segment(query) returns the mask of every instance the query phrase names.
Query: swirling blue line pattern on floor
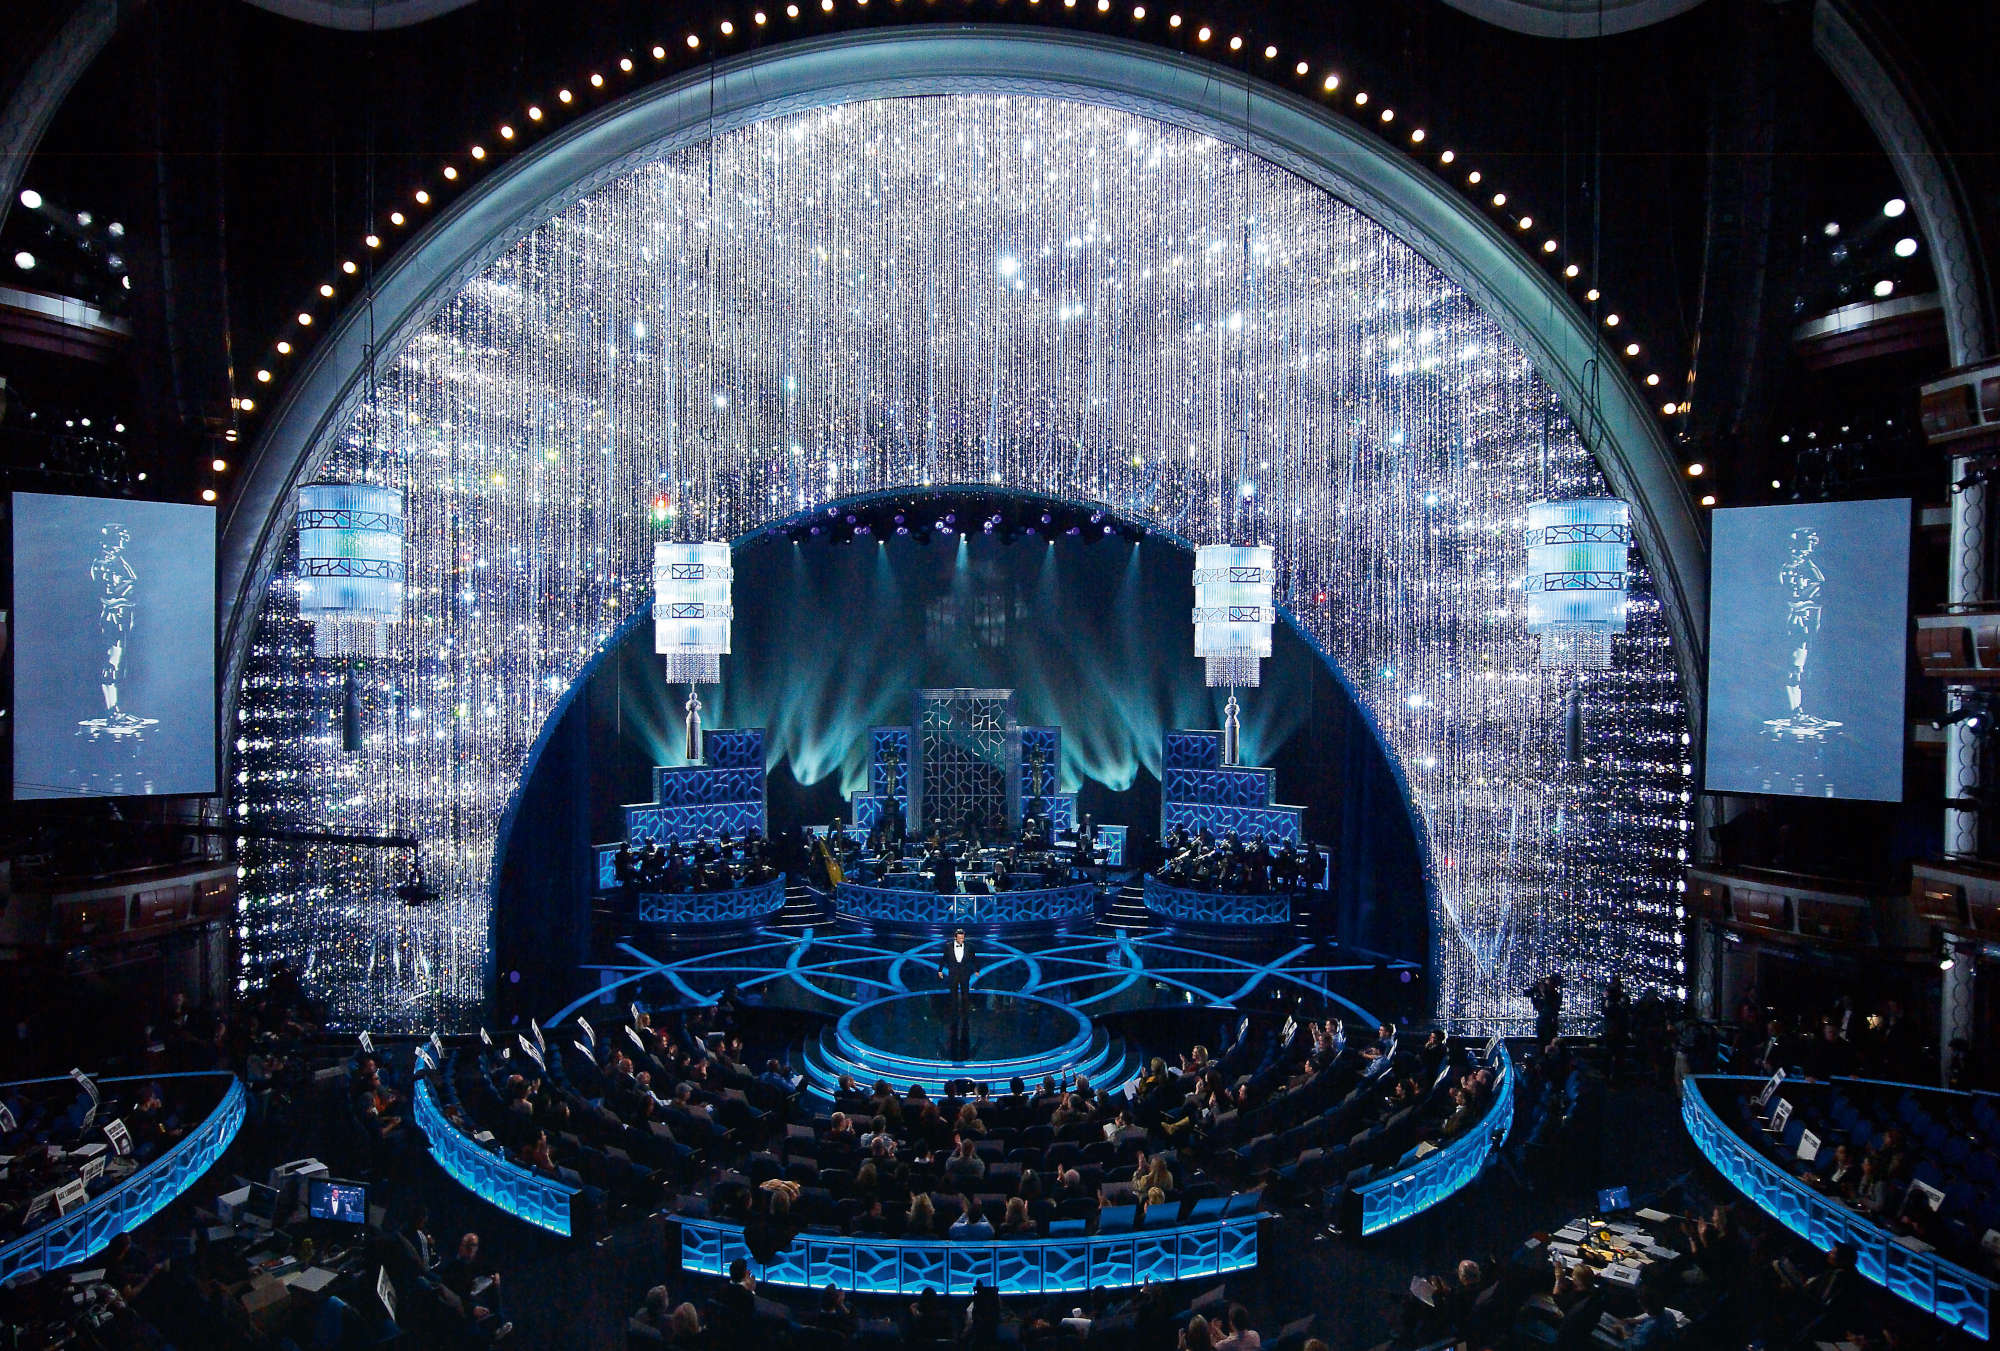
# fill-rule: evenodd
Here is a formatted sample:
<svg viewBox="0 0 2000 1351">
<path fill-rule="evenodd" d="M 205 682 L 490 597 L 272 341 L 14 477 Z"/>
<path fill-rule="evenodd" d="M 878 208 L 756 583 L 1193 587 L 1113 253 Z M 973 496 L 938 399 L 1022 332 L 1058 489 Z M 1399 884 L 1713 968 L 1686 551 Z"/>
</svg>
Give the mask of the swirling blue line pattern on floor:
<svg viewBox="0 0 2000 1351">
<path fill-rule="evenodd" d="M 1287 939 L 1253 948 L 1199 946 L 1172 931 L 1137 934 L 1091 928 L 975 940 L 982 961 L 973 986 L 981 991 L 1032 995 L 1100 1015 L 1171 1005 L 1226 1009 L 1268 993 L 1306 995 L 1331 1002 L 1368 1023 L 1375 1017 L 1347 993 L 1377 972 L 1397 980 L 1421 974 L 1414 964 L 1346 948 Z M 552 1026 L 599 999 L 640 999 L 646 1002 L 711 1005 L 728 989 L 741 999 L 837 1017 L 856 1005 L 889 995 L 937 989 L 936 959 L 947 939 L 939 936 L 906 943 L 853 924 L 837 922 L 796 933 L 760 933 L 720 946 L 651 948 L 620 941 L 614 952 L 625 959 L 586 966 L 601 983 L 544 1020 Z"/>
</svg>

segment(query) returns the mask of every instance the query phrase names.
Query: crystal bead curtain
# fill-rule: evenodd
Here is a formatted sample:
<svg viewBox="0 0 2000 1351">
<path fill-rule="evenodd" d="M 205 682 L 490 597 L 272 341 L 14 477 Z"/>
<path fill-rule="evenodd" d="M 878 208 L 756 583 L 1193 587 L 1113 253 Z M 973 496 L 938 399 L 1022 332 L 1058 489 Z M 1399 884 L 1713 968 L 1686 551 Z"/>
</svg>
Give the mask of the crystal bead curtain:
<svg viewBox="0 0 2000 1351">
<path fill-rule="evenodd" d="M 1528 980 L 1559 963 L 1575 989 L 1620 968 L 1636 989 L 1677 990 L 1689 784 L 1687 718 L 1664 619 L 1638 560 L 1616 666 L 1581 678 L 1591 732 L 1587 764 L 1568 768 L 1559 733 L 1564 690 L 1539 670 L 1521 592 L 1526 507 L 1539 496 L 1603 496 L 1604 482 L 1523 354 L 1457 285 L 1367 217 L 1324 192 L 1216 140 L 1133 115 L 1052 99 L 979 95 L 872 102 L 778 118 L 636 167 L 534 229 L 471 281 L 404 349 L 379 389 L 380 427 L 364 413 L 323 447 L 322 478 L 354 478 L 369 443 L 373 476 L 407 490 L 410 614 L 392 664 L 370 682 L 366 755 L 343 760 L 326 720 L 339 676 L 314 658 L 290 584 L 271 588 L 241 694 L 234 810 L 254 823 L 420 835 L 440 902 L 414 911 L 396 901 L 385 862 L 332 847 L 247 843 L 240 930 L 246 984 L 289 961 L 346 1024 L 464 1023 L 484 998 L 494 835 L 538 732 L 585 661 L 652 593 L 650 502 L 669 496 L 692 538 L 724 539 L 857 492 L 948 484 L 1000 485 L 1093 501 L 1197 543 L 1257 542 L 1274 548 L 1278 598 L 1348 675 L 1404 773 L 1429 853 L 1432 915 L 1436 1003 L 1459 1029 L 1526 1025 Z"/>
</svg>

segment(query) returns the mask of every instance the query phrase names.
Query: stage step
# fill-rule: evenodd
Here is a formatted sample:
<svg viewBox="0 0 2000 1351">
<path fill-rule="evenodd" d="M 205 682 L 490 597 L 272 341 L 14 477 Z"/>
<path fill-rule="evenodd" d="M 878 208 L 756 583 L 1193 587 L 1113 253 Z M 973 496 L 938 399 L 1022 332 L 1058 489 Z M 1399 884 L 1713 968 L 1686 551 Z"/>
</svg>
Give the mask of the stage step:
<svg viewBox="0 0 2000 1351">
<path fill-rule="evenodd" d="M 1138 932 L 1155 930 L 1160 927 L 1159 921 L 1143 905 L 1143 886 L 1129 882 L 1119 886 L 1111 895 L 1110 904 L 1099 917 L 1100 926 L 1113 929 Z"/>
<path fill-rule="evenodd" d="M 780 932 L 798 932 L 824 925 L 832 916 L 832 909 L 825 896 L 817 890 L 796 881 L 788 881 L 785 892 L 785 902 L 780 910 L 764 927 L 768 930 Z"/>
<path fill-rule="evenodd" d="M 864 1090 L 880 1078 L 887 1078 L 897 1090 L 905 1092 L 911 1082 L 921 1083 L 933 1096 L 941 1096 L 951 1075 L 942 1064 L 937 1074 L 883 1075 L 841 1047 L 835 1026 L 829 1024 L 802 1045 L 797 1062 L 804 1076 L 807 1090 L 823 1101 L 831 1102 L 841 1074 L 851 1074 Z M 1033 1087 L 1046 1074 L 1053 1073 L 1066 1082 L 1079 1073 L 1100 1090 L 1116 1089 L 1138 1074 L 1143 1065 L 1138 1055 L 1127 1047 L 1122 1038 L 1110 1037 L 1102 1027 L 1095 1027 L 1089 1046 L 1069 1064 L 1037 1066 L 1021 1076 Z M 996 1093 L 1005 1091 L 1005 1082 L 991 1084 Z"/>
</svg>

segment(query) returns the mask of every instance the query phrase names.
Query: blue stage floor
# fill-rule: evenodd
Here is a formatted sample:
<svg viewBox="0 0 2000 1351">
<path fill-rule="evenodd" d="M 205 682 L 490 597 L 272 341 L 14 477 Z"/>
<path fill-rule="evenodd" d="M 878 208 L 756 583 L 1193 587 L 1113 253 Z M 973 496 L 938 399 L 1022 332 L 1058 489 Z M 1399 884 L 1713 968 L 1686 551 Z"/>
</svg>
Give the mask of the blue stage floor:
<svg viewBox="0 0 2000 1351">
<path fill-rule="evenodd" d="M 1270 941 L 1226 945 L 1170 930 L 1139 934 L 1092 924 L 1033 935 L 978 936 L 974 946 L 983 961 L 973 984 L 976 991 L 1030 995 L 1068 1006 L 1092 1018 L 1157 1008 L 1269 1007 L 1304 994 L 1339 1016 L 1372 1022 L 1378 1010 L 1392 1015 L 1413 1004 L 1421 972 L 1413 964 L 1342 946 L 1301 941 L 1290 935 Z M 838 920 L 796 933 L 765 930 L 722 941 L 675 943 L 650 938 L 615 940 L 602 959 L 581 973 L 599 984 L 544 1020 L 551 1025 L 604 997 L 662 1007 L 713 1003 L 727 987 L 746 1003 L 836 1018 L 857 1006 L 886 996 L 939 989 L 935 963 L 948 938 L 881 934 L 852 922 Z"/>
</svg>

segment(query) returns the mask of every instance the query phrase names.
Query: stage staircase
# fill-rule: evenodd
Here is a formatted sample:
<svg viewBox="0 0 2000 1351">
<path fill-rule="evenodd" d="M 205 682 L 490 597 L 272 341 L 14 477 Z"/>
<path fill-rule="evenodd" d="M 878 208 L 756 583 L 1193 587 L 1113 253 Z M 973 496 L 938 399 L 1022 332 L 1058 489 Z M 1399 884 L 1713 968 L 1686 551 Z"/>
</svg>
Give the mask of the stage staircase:
<svg viewBox="0 0 2000 1351">
<path fill-rule="evenodd" d="M 811 928 L 824 926 L 833 916 L 833 909 L 827 896 L 820 891 L 794 879 L 787 879 L 784 904 L 778 913 L 763 926 L 768 931 L 797 934 Z"/>
<path fill-rule="evenodd" d="M 1131 932 L 1150 932 L 1161 927 L 1159 920 L 1148 911 L 1143 902 L 1143 887 L 1138 880 L 1121 883 L 1114 889 L 1107 889 L 1109 904 L 1100 915 L 1098 921 L 1100 927 Z"/>
</svg>

